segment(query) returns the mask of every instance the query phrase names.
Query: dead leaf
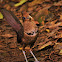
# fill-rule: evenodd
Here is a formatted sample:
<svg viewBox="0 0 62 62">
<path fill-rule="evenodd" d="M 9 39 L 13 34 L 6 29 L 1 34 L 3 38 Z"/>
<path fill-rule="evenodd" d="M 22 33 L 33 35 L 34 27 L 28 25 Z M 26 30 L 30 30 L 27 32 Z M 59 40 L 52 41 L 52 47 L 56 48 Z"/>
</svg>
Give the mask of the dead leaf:
<svg viewBox="0 0 62 62">
<path fill-rule="evenodd" d="M 42 3 L 46 0 L 35 0 L 33 1 L 27 5 L 29 6 L 33 6 L 37 4 L 40 4 L 40 1 Z"/>
<path fill-rule="evenodd" d="M 2 42 L 1 40 L 0 43 Z"/>
<path fill-rule="evenodd" d="M 62 1 L 57 2 L 59 3 L 56 2 L 52 5 L 58 6 L 62 6 Z"/>
<path fill-rule="evenodd" d="M 44 21 L 42 21 L 41 24 L 44 25 Z"/>
<path fill-rule="evenodd" d="M 62 55 L 62 50 L 60 50 L 59 55 Z"/>
<path fill-rule="evenodd" d="M 0 13 L 0 19 L 3 19 L 3 16 L 1 12 Z"/>
<path fill-rule="evenodd" d="M 62 15 L 60 15 L 60 19 L 62 20 Z"/>
<path fill-rule="evenodd" d="M 48 29 L 45 30 L 49 33 L 51 31 Z"/>
<path fill-rule="evenodd" d="M 12 37 L 14 36 L 10 34 L 6 34 L 4 35 L 0 35 L 0 36 L 5 37 Z"/>
<path fill-rule="evenodd" d="M 48 15 L 49 12 L 48 9 L 49 8 L 51 7 L 51 5 L 49 6 L 39 10 L 37 14 L 36 14 L 34 19 L 37 20 L 38 20 L 40 16 L 42 17 Z"/>
<path fill-rule="evenodd" d="M 39 51 L 40 50 L 50 45 L 54 45 L 53 44 L 51 41 L 47 43 L 41 46 L 42 45 L 38 46 Z"/>
<path fill-rule="evenodd" d="M 4 4 L 6 5 L 2 6 L 8 10 L 10 10 L 10 5 L 8 4 Z"/>
</svg>

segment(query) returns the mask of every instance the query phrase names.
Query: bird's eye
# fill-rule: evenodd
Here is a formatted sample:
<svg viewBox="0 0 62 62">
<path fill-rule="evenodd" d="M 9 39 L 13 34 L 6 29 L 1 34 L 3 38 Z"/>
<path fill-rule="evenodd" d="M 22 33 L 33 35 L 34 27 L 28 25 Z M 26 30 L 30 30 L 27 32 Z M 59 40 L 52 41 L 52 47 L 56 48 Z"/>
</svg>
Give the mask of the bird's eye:
<svg viewBox="0 0 62 62">
<path fill-rule="evenodd" d="M 23 20 L 25 20 L 25 17 L 22 17 Z"/>
</svg>

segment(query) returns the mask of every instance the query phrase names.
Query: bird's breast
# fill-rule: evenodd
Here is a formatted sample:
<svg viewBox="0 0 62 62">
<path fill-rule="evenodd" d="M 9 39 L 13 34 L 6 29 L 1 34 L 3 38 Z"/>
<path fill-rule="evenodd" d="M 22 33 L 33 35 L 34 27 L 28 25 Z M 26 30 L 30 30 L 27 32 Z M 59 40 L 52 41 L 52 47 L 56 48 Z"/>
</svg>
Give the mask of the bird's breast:
<svg viewBox="0 0 62 62">
<path fill-rule="evenodd" d="M 23 25 L 24 29 L 24 36 L 22 40 L 23 43 L 28 44 L 35 42 L 35 41 L 37 37 L 38 32 L 38 28 L 36 24 L 33 22 L 29 21 L 25 21 Z"/>
<path fill-rule="evenodd" d="M 37 35 L 37 34 L 33 36 L 32 35 L 28 35 L 24 33 L 24 37 L 22 41 L 23 43 L 28 44 L 35 42 Z"/>
</svg>

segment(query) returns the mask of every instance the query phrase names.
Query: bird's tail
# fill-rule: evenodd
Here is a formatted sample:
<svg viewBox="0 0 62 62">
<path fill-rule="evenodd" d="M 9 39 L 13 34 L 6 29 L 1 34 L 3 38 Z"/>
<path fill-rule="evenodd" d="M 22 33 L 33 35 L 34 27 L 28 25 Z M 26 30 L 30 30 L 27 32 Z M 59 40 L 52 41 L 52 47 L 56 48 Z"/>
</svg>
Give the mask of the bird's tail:
<svg viewBox="0 0 62 62">
<path fill-rule="evenodd" d="M 23 28 L 22 24 L 20 24 L 16 21 L 18 20 L 19 21 L 16 16 L 12 13 L 12 14 L 7 10 L 6 9 L 2 9 L 1 11 L 4 16 L 4 17 L 10 26 L 11 26 L 17 33 L 20 29 L 22 33 L 23 29 Z"/>
</svg>

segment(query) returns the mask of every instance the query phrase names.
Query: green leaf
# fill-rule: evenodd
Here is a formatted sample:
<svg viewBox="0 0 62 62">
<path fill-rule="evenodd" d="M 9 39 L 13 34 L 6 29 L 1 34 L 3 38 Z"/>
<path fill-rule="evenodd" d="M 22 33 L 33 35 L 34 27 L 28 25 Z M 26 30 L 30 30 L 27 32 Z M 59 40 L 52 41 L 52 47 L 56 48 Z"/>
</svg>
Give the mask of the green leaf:
<svg viewBox="0 0 62 62">
<path fill-rule="evenodd" d="M 38 19 L 39 24 L 40 23 L 42 22 L 41 17 L 38 18 Z"/>
<path fill-rule="evenodd" d="M 3 16 L 1 12 L 0 13 L 0 19 L 3 19 Z"/>
</svg>

